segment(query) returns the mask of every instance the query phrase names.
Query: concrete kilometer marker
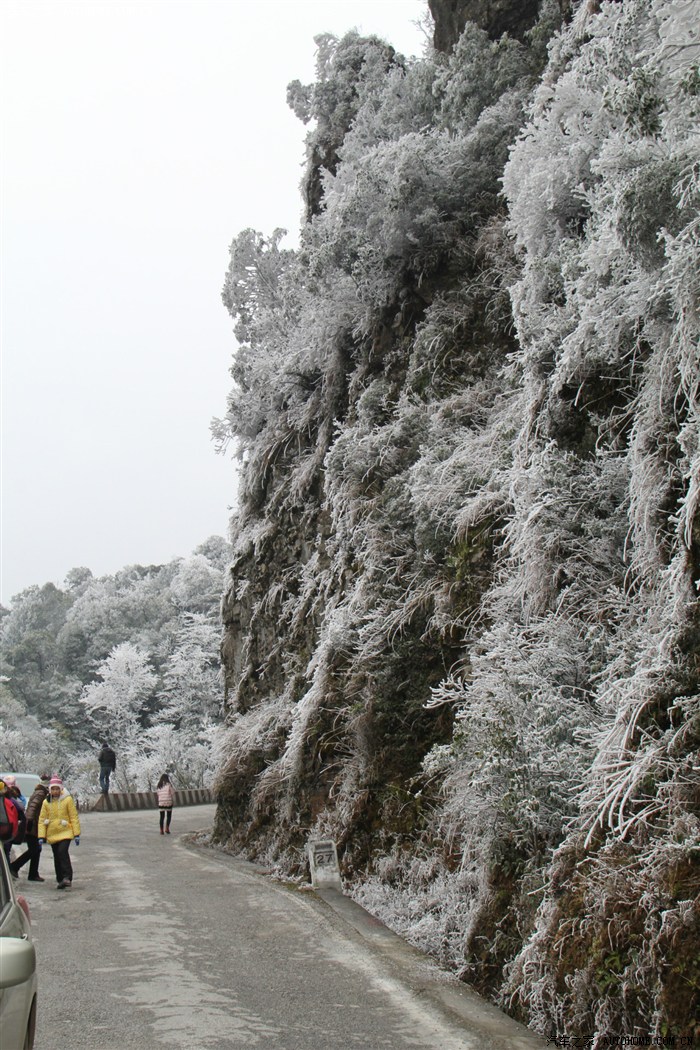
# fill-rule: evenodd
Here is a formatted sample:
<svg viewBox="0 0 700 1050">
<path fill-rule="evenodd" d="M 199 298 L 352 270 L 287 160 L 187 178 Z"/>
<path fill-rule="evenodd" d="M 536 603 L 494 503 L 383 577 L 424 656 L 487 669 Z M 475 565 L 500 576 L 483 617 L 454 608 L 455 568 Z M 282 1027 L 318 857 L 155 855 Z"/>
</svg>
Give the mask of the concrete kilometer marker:
<svg viewBox="0 0 700 1050">
<path fill-rule="evenodd" d="M 335 842 L 331 840 L 310 840 L 307 845 L 312 883 L 314 888 L 325 887 L 334 887 L 342 892 L 342 885 Z"/>
</svg>

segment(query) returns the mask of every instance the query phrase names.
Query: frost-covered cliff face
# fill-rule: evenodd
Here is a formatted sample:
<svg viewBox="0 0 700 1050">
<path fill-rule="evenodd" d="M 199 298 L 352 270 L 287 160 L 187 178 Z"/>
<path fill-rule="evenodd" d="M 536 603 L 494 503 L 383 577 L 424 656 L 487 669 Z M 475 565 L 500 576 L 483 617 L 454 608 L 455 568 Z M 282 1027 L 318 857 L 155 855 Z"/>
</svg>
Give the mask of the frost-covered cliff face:
<svg viewBox="0 0 700 1050">
<path fill-rule="evenodd" d="M 469 21 L 484 30 L 494 40 L 506 33 L 513 38 L 522 39 L 538 20 L 540 0 L 428 0 L 428 6 L 434 23 L 433 44 L 437 51 L 451 52 Z M 570 13 L 571 0 L 557 0 L 559 7 L 558 15 L 561 21 Z"/>
<path fill-rule="evenodd" d="M 290 101 L 302 119 L 313 121 L 308 143 L 309 218 L 297 252 L 283 250 L 280 236 L 244 231 L 233 242 L 223 299 L 236 321 L 235 383 L 221 437 L 233 436 L 242 452 L 241 509 L 232 526 L 236 553 L 224 602 L 229 728 L 217 821 L 217 837 L 292 874 L 305 872 L 304 843 L 315 834 L 336 838 L 345 875 L 364 904 L 547 1036 L 575 1035 L 601 1045 L 604 1035 L 692 1034 L 700 989 L 699 609 L 700 391 L 698 226 L 700 52 L 693 0 L 641 0 L 579 5 L 562 31 L 560 4 L 545 0 L 537 24 L 521 39 L 497 38 L 469 22 L 450 53 L 433 52 L 410 64 L 377 39 L 320 39 L 317 83 L 290 85 Z"/>
</svg>

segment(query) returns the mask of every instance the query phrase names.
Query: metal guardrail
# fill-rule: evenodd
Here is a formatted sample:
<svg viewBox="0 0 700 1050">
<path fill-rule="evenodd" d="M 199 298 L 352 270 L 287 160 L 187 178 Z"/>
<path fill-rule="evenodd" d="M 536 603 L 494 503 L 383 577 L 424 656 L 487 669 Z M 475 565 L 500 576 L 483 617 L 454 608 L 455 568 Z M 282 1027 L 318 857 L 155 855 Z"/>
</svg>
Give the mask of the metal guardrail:
<svg viewBox="0 0 700 1050">
<path fill-rule="evenodd" d="M 85 798 L 80 800 L 79 809 L 97 812 L 115 812 L 138 809 L 153 809 L 158 807 L 157 795 L 155 791 L 146 792 L 113 792 Z M 174 805 L 178 807 L 204 804 L 216 802 L 212 789 L 206 788 L 197 789 L 174 790 Z"/>
</svg>

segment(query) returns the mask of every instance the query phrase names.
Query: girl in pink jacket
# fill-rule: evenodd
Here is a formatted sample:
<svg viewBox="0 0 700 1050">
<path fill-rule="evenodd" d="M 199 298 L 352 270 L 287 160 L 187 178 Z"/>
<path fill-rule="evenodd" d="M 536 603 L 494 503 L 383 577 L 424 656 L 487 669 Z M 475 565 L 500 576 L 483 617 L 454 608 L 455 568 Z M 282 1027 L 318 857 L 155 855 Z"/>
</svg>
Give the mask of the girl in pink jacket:
<svg viewBox="0 0 700 1050">
<path fill-rule="evenodd" d="M 164 773 L 159 780 L 157 787 L 157 794 L 158 804 L 160 811 L 160 834 L 170 834 L 170 827 L 172 815 L 172 810 L 174 802 L 174 792 L 167 773 Z M 167 822 L 164 821 L 167 813 Z"/>
</svg>

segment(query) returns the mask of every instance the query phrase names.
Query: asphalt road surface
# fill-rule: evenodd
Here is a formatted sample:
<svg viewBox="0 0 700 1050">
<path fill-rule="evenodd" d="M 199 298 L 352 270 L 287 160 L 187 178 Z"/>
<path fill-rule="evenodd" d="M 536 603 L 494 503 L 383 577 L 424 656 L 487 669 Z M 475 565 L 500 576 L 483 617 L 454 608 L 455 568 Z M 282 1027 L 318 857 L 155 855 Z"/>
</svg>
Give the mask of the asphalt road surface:
<svg viewBox="0 0 700 1050">
<path fill-rule="evenodd" d="M 214 806 L 175 808 L 171 836 L 159 835 L 157 811 L 83 814 L 81 846 L 70 848 L 75 877 L 71 891 L 57 891 L 50 848 L 44 847 L 40 868 L 45 883 L 27 883 L 25 866 L 15 887 L 29 900 L 39 968 L 39 1011 L 36 1050 L 233 1050 L 258 1047 L 262 1050 L 470 1050 L 486 1047 L 523 1050 L 545 1045 L 488 1006 L 480 1019 L 481 1001 L 474 998 L 474 1027 L 460 1010 L 462 988 L 344 897 L 335 905 L 315 894 L 274 881 L 254 867 L 217 850 L 192 847 L 180 836 L 212 825 Z"/>
</svg>

